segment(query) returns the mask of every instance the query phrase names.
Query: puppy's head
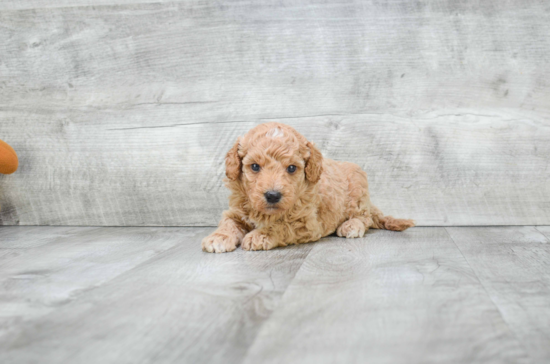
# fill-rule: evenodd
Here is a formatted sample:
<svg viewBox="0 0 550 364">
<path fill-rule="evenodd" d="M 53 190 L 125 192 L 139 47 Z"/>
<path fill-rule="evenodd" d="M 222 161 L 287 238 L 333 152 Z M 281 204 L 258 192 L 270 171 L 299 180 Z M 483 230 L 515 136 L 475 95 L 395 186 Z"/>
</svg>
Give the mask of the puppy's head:
<svg viewBox="0 0 550 364">
<path fill-rule="evenodd" d="M 279 214 L 289 210 L 298 201 L 299 197 L 311 188 L 320 179 L 322 171 L 322 155 L 316 147 L 290 126 L 278 123 L 268 123 L 259 125 L 251 130 L 244 137 L 239 138 L 226 157 L 226 174 L 229 180 L 238 183 L 241 191 L 246 194 L 252 208 L 260 213 L 270 215 Z"/>
</svg>

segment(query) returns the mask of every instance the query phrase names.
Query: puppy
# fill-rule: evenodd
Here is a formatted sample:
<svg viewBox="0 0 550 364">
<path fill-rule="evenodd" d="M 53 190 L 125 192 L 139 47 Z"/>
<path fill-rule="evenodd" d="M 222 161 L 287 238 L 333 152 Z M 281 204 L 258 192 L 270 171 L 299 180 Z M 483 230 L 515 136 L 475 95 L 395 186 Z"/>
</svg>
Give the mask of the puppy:
<svg viewBox="0 0 550 364">
<path fill-rule="evenodd" d="M 291 127 L 280 123 L 265 123 L 255 127 L 237 141 L 226 156 L 226 187 L 230 189 L 229 209 L 224 211 L 217 230 L 202 240 L 202 250 L 219 253 L 234 251 L 240 244 L 244 250 L 267 250 L 292 244 L 312 242 L 335 232 L 339 237 L 354 238 L 363 237 L 366 231 L 371 228 L 401 231 L 415 225 L 413 221 L 386 216 L 370 202 L 366 173 L 356 164 L 336 161 L 323 157 L 321 153 L 313 144 Z"/>
</svg>

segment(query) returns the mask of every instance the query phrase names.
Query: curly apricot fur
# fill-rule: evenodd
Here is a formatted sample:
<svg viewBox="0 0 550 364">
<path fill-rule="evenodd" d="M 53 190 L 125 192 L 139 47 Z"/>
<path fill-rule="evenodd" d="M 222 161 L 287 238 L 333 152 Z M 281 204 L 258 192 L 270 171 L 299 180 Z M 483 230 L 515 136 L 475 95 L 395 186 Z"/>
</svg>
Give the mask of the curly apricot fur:
<svg viewBox="0 0 550 364">
<path fill-rule="evenodd" d="M 228 153 L 226 159 L 226 187 L 232 192 L 229 201 L 229 209 L 224 212 L 217 230 L 202 241 L 203 250 L 209 252 L 233 252 L 240 244 L 246 250 L 265 250 L 289 245 L 316 241 L 323 237 L 334 233 L 347 238 L 362 237 L 369 228 L 401 231 L 415 225 L 413 221 L 385 216 L 370 201 L 366 174 L 357 164 L 336 161 L 323 157 L 320 151 L 313 144 L 291 127 L 280 123 L 266 123 L 257 126 L 237 141 Z M 279 191 L 283 196 L 277 204 L 267 202 L 264 194 L 268 191 Z M 291 165 L 296 166 L 296 172 L 290 173 L 287 168 Z M 259 164 L 260 170 L 254 171 L 251 164 Z"/>
</svg>

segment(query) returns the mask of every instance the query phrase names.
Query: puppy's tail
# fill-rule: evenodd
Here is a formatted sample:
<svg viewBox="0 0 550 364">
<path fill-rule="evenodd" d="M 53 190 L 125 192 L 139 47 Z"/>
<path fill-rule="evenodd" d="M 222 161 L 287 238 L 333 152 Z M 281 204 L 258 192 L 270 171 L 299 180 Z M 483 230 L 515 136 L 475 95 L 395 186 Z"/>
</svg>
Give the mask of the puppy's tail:
<svg viewBox="0 0 550 364">
<path fill-rule="evenodd" d="M 403 231 L 411 227 L 415 226 L 415 221 L 408 219 L 397 219 L 390 216 L 384 216 L 382 212 L 378 208 L 374 207 L 372 209 L 372 217 L 373 223 L 372 227 L 378 229 L 383 229 L 395 231 Z"/>
</svg>

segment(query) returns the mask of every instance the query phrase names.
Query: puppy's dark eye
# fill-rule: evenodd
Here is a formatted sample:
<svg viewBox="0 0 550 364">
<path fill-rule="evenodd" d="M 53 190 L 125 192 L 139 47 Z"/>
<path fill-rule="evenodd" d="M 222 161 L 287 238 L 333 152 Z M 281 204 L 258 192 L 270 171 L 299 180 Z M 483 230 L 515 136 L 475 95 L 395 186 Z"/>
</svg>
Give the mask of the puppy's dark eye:
<svg viewBox="0 0 550 364">
<path fill-rule="evenodd" d="M 291 174 L 295 172 L 296 171 L 296 167 L 295 165 L 291 165 L 287 167 L 287 168 L 288 173 L 292 173 Z"/>
<path fill-rule="evenodd" d="M 256 172 L 258 172 L 260 170 L 260 166 L 257 164 L 252 164 L 251 167 L 252 170 Z"/>
</svg>

